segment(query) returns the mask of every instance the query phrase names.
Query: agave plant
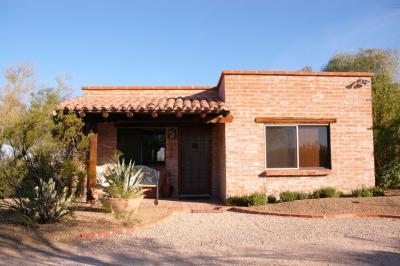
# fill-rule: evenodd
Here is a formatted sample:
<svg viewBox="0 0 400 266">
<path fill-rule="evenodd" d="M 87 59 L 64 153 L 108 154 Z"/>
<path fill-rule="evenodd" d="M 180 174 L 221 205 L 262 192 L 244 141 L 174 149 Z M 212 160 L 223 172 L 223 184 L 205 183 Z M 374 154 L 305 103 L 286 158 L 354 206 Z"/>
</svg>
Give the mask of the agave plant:
<svg viewBox="0 0 400 266">
<path fill-rule="evenodd" d="M 134 168 L 134 164 L 131 160 L 127 165 L 123 159 L 121 163 L 118 161 L 114 167 L 109 167 L 107 173 L 105 174 L 106 184 L 108 186 L 104 186 L 104 191 L 109 194 L 113 198 L 119 198 L 124 199 L 135 198 L 143 195 L 144 190 L 139 186 L 143 178 L 143 173 L 142 168 L 138 170 Z"/>
</svg>

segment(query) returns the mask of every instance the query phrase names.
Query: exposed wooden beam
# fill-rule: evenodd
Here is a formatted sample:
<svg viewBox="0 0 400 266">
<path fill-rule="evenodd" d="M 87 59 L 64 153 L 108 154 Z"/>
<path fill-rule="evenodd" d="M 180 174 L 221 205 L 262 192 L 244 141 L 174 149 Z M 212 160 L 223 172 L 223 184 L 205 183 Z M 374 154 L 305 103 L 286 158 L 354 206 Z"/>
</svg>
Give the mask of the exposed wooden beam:
<svg viewBox="0 0 400 266">
<path fill-rule="evenodd" d="M 133 112 L 129 112 L 131 111 L 127 112 L 126 114 L 128 118 L 132 118 L 133 116 Z"/>
<path fill-rule="evenodd" d="M 225 116 L 225 117 L 221 115 L 221 116 L 216 117 L 211 119 L 206 122 L 207 123 L 213 123 L 211 124 L 218 123 L 231 123 L 233 120 L 233 116 L 231 115 Z"/>
<path fill-rule="evenodd" d="M 176 117 L 179 118 L 181 118 L 183 114 L 182 111 L 177 111 L 176 113 Z"/>
<path fill-rule="evenodd" d="M 202 119 L 206 118 L 207 114 L 208 113 L 203 112 L 201 114 L 200 112 L 200 116 Z"/>
<path fill-rule="evenodd" d="M 103 118 L 108 118 L 109 114 L 107 111 L 103 111 L 102 114 Z"/>
<path fill-rule="evenodd" d="M 84 118 L 86 115 L 87 114 L 83 111 L 79 111 L 79 116 L 82 118 Z"/>
<path fill-rule="evenodd" d="M 256 117 L 255 120 L 256 123 L 262 123 L 283 124 L 292 124 L 290 123 L 296 124 L 300 123 L 307 124 L 323 124 L 336 123 L 338 119 L 334 118 L 324 118 L 326 117 L 316 118 L 296 117 Z"/>
<path fill-rule="evenodd" d="M 158 117 L 158 113 L 155 111 L 153 111 L 151 115 L 153 119 L 154 118 L 157 118 Z"/>
</svg>

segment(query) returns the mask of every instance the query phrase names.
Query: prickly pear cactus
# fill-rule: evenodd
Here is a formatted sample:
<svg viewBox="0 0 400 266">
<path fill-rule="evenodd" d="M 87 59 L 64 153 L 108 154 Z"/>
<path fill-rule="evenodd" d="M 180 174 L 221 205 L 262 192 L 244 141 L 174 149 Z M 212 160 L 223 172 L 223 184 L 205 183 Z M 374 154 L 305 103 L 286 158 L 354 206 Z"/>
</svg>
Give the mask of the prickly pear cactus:
<svg viewBox="0 0 400 266">
<path fill-rule="evenodd" d="M 21 204 L 23 208 L 24 216 L 29 220 L 35 222 L 42 223 L 46 223 L 57 222 L 66 215 L 71 213 L 70 207 L 73 200 L 74 195 L 68 195 L 68 190 L 65 186 L 61 191 L 57 191 L 55 182 L 51 177 L 47 182 L 41 179 L 38 186 L 36 186 L 34 190 L 35 194 L 33 198 L 29 199 L 25 199 Z"/>
</svg>

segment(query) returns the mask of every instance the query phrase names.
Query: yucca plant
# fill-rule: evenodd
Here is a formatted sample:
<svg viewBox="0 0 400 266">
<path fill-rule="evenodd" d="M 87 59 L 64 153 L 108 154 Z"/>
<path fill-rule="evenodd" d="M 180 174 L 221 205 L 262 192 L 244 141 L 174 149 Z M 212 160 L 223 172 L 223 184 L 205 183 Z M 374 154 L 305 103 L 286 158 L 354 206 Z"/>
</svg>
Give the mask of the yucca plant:
<svg viewBox="0 0 400 266">
<path fill-rule="evenodd" d="M 131 160 L 127 165 L 123 159 L 121 163 L 118 161 L 114 167 L 109 167 L 105 175 L 106 183 L 107 186 L 104 186 L 104 191 L 109 194 L 111 198 L 129 199 L 138 197 L 143 196 L 144 190 L 139 186 L 143 178 L 143 173 L 142 168 L 138 170 L 134 168 L 134 164 Z"/>
</svg>

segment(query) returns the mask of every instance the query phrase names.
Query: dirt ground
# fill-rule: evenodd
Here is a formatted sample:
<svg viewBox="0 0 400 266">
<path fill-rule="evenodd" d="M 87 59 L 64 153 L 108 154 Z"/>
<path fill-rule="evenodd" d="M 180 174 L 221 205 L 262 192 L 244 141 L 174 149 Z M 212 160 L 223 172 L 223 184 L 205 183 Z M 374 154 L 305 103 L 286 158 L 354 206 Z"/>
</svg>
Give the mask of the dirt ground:
<svg viewBox="0 0 400 266">
<path fill-rule="evenodd" d="M 314 214 L 338 214 L 361 213 L 389 214 L 400 215 L 400 196 L 387 196 L 385 197 L 355 198 L 328 198 L 322 199 L 300 200 L 289 202 L 270 204 L 254 207 L 256 209 L 276 212 L 287 213 Z"/>
<path fill-rule="evenodd" d="M 22 225 L 14 214 L 4 209 L 0 209 L 0 236 L 3 240 L 10 239 L 22 243 L 26 242 L 31 244 L 38 240 L 53 244 L 59 243 L 68 244 L 71 242 L 80 241 L 80 234 L 97 232 L 107 230 L 111 230 L 115 228 L 127 228 L 141 223 L 145 224 L 155 222 L 169 215 L 171 211 L 167 209 L 147 206 L 139 209 L 136 215 L 131 220 L 116 219 L 113 214 L 107 213 L 102 209 L 100 204 L 92 205 L 81 203 L 72 217 L 68 217 L 59 223 L 39 225 L 32 227 Z"/>
</svg>

